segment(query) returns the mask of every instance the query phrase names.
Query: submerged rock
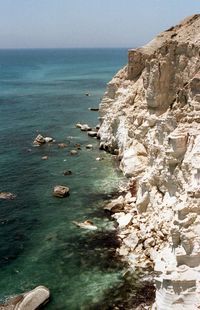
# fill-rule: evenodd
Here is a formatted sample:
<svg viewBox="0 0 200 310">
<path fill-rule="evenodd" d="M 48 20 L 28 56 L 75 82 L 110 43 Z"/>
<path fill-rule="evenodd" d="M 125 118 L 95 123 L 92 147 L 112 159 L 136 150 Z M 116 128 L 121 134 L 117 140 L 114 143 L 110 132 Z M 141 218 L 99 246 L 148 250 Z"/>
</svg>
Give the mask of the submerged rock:
<svg viewBox="0 0 200 310">
<path fill-rule="evenodd" d="M 81 222 L 73 221 L 73 225 L 74 224 L 78 227 L 85 229 L 92 230 L 97 230 L 97 226 L 94 225 L 92 221 L 88 220 L 87 220 L 83 222 Z"/>
<path fill-rule="evenodd" d="M 58 146 L 60 148 L 64 148 L 68 147 L 68 145 L 64 143 L 59 143 Z"/>
<path fill-rule="evenodd" d="M 76 149 L 81 150 L 81 144 L 77 143 L 74 145 L 76 148 Z"/>
<path fill-rule="evenodd" d="M 60 185 L 56 185 L 58 186 L 55 186 L 53 192 L 53 196 L 61 198 L 65 197 L 69 195 L 70 189 L 68 187 Z"/>
<path fill-rule="evenodd" d="M 70 170 L 65 170 L 63 173 L 65 176 L 73 174 L 72 173 L 72 171 Z"/>
<path fill-rule="evenodd" d="M 43 286 L 39 286 L 34 289 L 30 291 L 15 297 L 11 298 L 6 304 L 2 305 L 0 305 L 0 310 L 35 310 L 40 308 L 48 302 L 50 297 L 50 293 L 49 289 Z"/>
<path fill-rule="evenodd" d="M 105 159 L 102 157 L 98 157 L 97 156 L 96 161 L 101 161 Z"/>
<path fill-rule="evenodd" d="M 93 145 L 92 144 L 88 144 L 87 146 L 86 144 L 86 149 L 92 149 L 93 147 Z"/>
<path fill-rule="evenodd" d="M 70 155 L 74 156 L 72 155 L 77 155 L 78 153 L 78 151 L 76 150 L 71 150 L 70 153 Z"/>
</svg>

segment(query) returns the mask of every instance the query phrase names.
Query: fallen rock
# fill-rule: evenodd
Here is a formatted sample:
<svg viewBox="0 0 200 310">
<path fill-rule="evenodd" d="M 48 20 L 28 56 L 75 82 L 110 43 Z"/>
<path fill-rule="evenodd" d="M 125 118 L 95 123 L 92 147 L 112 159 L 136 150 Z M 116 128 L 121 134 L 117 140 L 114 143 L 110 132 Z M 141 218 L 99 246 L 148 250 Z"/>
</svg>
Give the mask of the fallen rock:
<svg viewBox="0 0 200 310">
<path fill-rule="evenodd" d="M 0 192 L 0 199 L 11 200 L 12 200 L 16 198 L 16 195 L 12 193 L 8 192 Z"/>
<path fill-rule="evenodd" d="M 129 253 L 129 248 L 126 247 L 122 245 L 118 250 L 119 251 L 117 251 L 120 256 L 127 256 Z"/>
<path fill-rule="evenodd" d="M 129 248 L 131 248 L 131 250 L 134 250 L 138 244 L 139 240 L 137 234 L 134 232 L 132 232 L 127 238 L 123 239 L 123 243 Z"/>
<path fill-rule="evenodd" d="M 34 289 L 30 291 L 12 298 L 5 304 L 0 306 L 0 310 L 35 310 L 46 304 L 49 300 L 50 296 L 50 292 L 49 289 L 43 286 L 39 286 Z"/>
<path fill-rule="evenodd" d="M 82 125 L 81 123 L 77 123 L 76 126 L 76 127 L 81 129 Z"/>
<path fill-rule="evenodd" d="M 118 198 L 113 200 L 104 207 L 104 210 L 109 211 L 114 213 L 117 212 L 122 211 L 124 208 L 124 198 L 123 196 L 119 196 Z"/>
<path fill-rule="evenodd" d="M 62 198 L 68 196 L 69 194 L 70 189 L 68 187 L 60 185 L 56 185 L 58 186 L 55 186 L 53 191 L 53 195 L 56 197 Z"/>
<path fill-rule="evenodd" d="M 124 215 L 117 219 L 117 223 L 119 224 L 119 228 L 123 228 L 127 226 L 131 223 L 133 217 L 132 214 L 127 213 L 127 214 Z"/>
</svg>

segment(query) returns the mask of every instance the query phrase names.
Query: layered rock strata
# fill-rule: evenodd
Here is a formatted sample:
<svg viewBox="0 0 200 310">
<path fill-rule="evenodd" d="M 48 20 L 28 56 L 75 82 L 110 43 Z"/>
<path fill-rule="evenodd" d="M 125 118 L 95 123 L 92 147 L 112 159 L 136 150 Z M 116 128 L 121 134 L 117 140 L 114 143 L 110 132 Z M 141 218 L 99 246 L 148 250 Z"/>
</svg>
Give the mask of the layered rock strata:
<svg viewBox="0 0 200 310">
<path fill-rule="evenodd" d="M 130 50 L 128 65 L 117 73 L 110 83 L 100 105 L 100 114 L 101 126 L 98 134 L 101 140 L 101 147 L 113 153 L 119 153 L 120 166 L 126 176 L 131 177 L 136 189 L 135 200 L 130 203 L 123 216 L 129 213 L 133 216 L 124 218 L 126 225 L 122 229 L 129 228 L 128 234 L 122 238 L 129 246 L 127 251 L 138 260 L 143 255 L 151 260 L 157 273 L 156 282 L 156 294 L 155 309 L 163 310 L 172 309 L 200 309 L 200 303 L 200 15 L 194 15 L 184 20 L 177 26 L 171 28 L 157 36 L 154 40 L 142 48 Z M 153 250 L 153 254 L 145 252 L 145 241 Z M 160 232 L 163 236 L 157 247 L 157 240 Z M 149 237 L 145 239 L 148 233 Z"/>
</svg>

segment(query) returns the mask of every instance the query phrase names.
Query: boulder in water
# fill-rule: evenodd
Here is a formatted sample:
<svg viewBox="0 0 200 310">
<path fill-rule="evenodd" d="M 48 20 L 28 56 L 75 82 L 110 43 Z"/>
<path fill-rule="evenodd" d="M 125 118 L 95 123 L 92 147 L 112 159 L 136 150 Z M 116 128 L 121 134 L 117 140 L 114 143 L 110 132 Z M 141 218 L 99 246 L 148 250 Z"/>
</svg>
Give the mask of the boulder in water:
<svg viewBox="0 0 200 310">
<path fill-rule="evenodd" d="M 51 137 L 45 137 L 40 134 L 38 134 L 33 143 L 34 145 L 39 146 L 43 144 L 53 142 L 53 138 Z"/>
<path fill-rule="evenodd" d="M 45 138 L 40 134 L 38 134 L 33 143 L 34 145 L 38 145 L 39 146 L 46 143 Z"/>
<path fill-rule="evenodd" d="M 53 192 L 53 196 L 61 198 L 63 198 L 69 195 L 69 193 L 70 189 L 68 187 L 60 185 L 56 185 L 58 186 L 55 186 Z"/>
<path fill-rule="evenodd" d="M 99 108 L 95 108 L 91 107 L 88 109 L 91 111 L 99 111 Z"/>
<path fill-rule="evenodd" d="M 82 130 L 80 131 L 90 131 L 93 129 L 87 125 L 89 124 L 83 124 L 80 129 Z"/>
<path fill-rule="evenodd" d="M 34 289 L 30 291 L 15 297 L 11 298 L 6 304 L 2 305 L 0 305 L 0 310 L 34 310 L 38 309 L 43 305 L 44 305 L 48 302 L 50 297 L 50 293 L 49 289 L 43 286 L 39 286 Z"/>
<path fill-rule="evenodd" d="M 82 125 L 81 123 L 77 123 L 76 126 L 76 127 L 81 129 Z"/>
<path fill-rule="evenodd" d="M 95 131 L 88 131 L 88 136 L 92 137 L 96 137 L 97 136 L 97 132 Z"/>
<path fill-rule="evenodd" d="M 16 195 L 12 193 L 8 192 L 0 192 L 0 199 L 11 200 L 12 200 L 16 198 Z"/>
<path fill-rule="evenodd" d="M 44 156 L 43 155 L 42 160 L 48 160 L 48 156 Z"/>
<path fill-rule="evenodd" d="M 51 137 L 45 137 L 44 139 L 46 143 L 48 143 L 53 142 L 53 138 Z"/>
</svg>

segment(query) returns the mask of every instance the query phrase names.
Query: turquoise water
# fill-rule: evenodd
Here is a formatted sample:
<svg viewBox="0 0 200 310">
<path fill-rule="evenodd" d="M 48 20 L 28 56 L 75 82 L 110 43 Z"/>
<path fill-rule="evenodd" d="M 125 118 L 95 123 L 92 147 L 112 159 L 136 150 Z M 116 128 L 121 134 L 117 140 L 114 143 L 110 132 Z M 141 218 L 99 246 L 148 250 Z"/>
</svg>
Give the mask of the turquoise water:
<svg viewBox="0 0 200 310">
<path fill-rule="evenodd" d="M 98 123 L 98 113 L 89 111 L 88 107 L 97 107 L 105 90 L 106 84 L 112 77 L 127 61 L 127 49 L 72 49 L 46 50 L 0 50 L 0 191 L 8 191 L 17 195 L 16 199 L 11 201 L 0 200 L 0 302 L 11 295 L 20 293 L 42 284 L 50 288 L 52 299 L 45 309 L 100 309 L 96 305 L 105 304 L 105 295 L 122 282 L 122 269 L 115 259 L 115 248 L 117 244 L 113 223 L 105 216 L 102 207 L 108 197 L 124 179 L 118 170 L 112 156 L 98 149 L 98 141 L 89 137 L 74 126 L 78 121 L 94 126 Z M 70 196 L 64 199 L 59 199 L 52 196 L 52 188 L 58 184 L 70 186 Z M 32 141 L 38 133 L 55 138 L 56 143 L 33 148 Z M 75 227 L 72 221 L 81 221 L 91 219 L 98 227 L 98 231 L 86 231 Z M 71 156 L 70 152 L 78 142 L 82 147 L 77 156 Z M 72 170 L 72 176 L 63 176 L 63 170 Z M 58 148 L 58 143 L 68 143 L 68 148 Z M 88 150 L 84 147 L 89 143 L 94 145 L 93 150 Z M 48 155 L 48 160 L 41 160 L 42 156 Z M 103 161 L 96 161 L 96 157 L 103 157 Z M 84 96 L 88 91 L 92 96 Z M 106 306 L 99 307 L 106 310 Z"/>
</svg>

